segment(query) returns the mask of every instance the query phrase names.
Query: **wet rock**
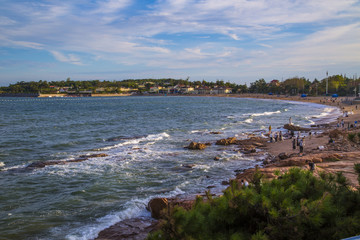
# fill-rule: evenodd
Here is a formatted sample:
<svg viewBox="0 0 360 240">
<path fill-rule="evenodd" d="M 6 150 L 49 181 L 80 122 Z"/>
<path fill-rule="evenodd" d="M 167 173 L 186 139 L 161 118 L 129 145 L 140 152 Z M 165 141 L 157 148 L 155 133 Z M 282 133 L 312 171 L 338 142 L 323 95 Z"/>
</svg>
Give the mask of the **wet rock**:
<svg viewBox="0 0 360 240">
<path fill-rule="evenodd" d="M 202 150 L 206 148 L 207 146 L 206 144 L 194 142 L 191 142 L 188 147 L 185 147 L 192 150 Z"/>
<path fill-rule="evenodd" d="M 162 215 L 161 211 L 164 209 L 166 209 L 168 206 L 168 199 L 164 198 L 153 198 L 155 199 L 151 199 L 148 204 L 148 210 L 151 212 L 151 216 L 156 219 L 160 219 Z"/>
<path fill-rule="evenodd" d="M 214 159 L 215 161 L 219 161 L 220 159 L 220 157 L 216 156 Z"/>
<path fill-rule="evenodd" d="M 229 185 L 230 184 L 229 181 L 222 181 L 221 184 L 224 185 Z"/>
<path fill-rule="evenodd" d="M 219 134 L 222 134 L 222 132 L 214 131 L 215 132 L 210 132 L 210 134 L 217 134 L 215 135 Z"/>
<path fill-rule="evenodd" d="M 130 219 L 124 220 L 115 224 L 108 228 L 100 232 L 95 240 L 117 240 L 121 239 L 142 240 L 146 238 L 149 233 L 158 229 L 158 221 L 153 219 L 147 218 L 134 218 Z"/>
<path fill-rule="evenodd" d="M 98 157 L 105 157 L 109 155 L 104 153 L 99 153 L 97 154 L 86 155 L 82 155 L 78 158 L 86 158 L 86 159 Z"/>
<path fill-rule="evenodd" d="M 182 165 L 183 167 L 188 168 L 192 168 L 196 165 L 194 164 L 185 164 L 187 165 Z"/>
<path fill-rule="evenodd" d="M 39 162 L 34 162 L 30 164 L 26 167 L 27 169 L 38 168 L 44 168 L 46 165 L 44 161 L 37 161 Z"/>
<path fill-rule="evenodd" d="M 256 148 L 254 146 L 250 145 L 248 146 L 244 146 L 241 152 L 245 154 L 256 153 Z"/>
<path fill-rule="evenodd" d="M 237 144 L 237 139 L 234 137 L 230 137 L 226 139 L 221 139 L 216 142 L 216 145 L 224 145 Z"/>
</svg>

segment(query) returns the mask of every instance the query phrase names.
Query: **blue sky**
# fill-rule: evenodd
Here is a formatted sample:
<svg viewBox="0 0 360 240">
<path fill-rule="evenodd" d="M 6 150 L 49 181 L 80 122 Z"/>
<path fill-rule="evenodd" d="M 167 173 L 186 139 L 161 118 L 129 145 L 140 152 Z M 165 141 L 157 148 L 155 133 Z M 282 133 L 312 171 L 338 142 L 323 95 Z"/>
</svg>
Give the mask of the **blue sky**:
<svg viewBox="0 0 360 240">
<path fill-rule="evenodd" d="M 145 78 L 186 78 L 211 81 L 221 80 L 239 83 L 248 83 L 263 77 L 267 82 L 273 79 L 284 79 L 296 76 L 323 79 L 327 71 L 331 74 L 360 75 L 360 1 L 352 0 L 178 0 L 91 0 L 32 0 L 0 0 L 0 87 L 20 81 L 63 80 L 69 77 L 74 80 L 115 80 Z"/>
</svg>

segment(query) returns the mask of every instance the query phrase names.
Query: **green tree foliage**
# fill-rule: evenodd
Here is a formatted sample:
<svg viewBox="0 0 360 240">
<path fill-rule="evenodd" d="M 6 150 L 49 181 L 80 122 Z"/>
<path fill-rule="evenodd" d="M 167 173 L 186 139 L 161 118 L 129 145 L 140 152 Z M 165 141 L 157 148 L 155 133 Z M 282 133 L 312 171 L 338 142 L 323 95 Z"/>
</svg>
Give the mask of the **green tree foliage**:
<svg viewBox="0 0 360 240">
<path fill-rule="evenodd" d="M 253 180 L 249 187 L 239 187 L 235 183 L 225 191 L 222 197 L 212 198 L 208 192 L 206 199 L 198 197 L 193 208 L 187 211 L 180 207 L 176 207 L 171 210 L 164 221 L 160 230 L 150 235 L 147 239 L 262 239 L 293 240 L 304 239 L 338 239 L 360 234 L 360 192 L 350 190 L 345 177 L 340 173 L 336 175 L 322 174 L 320 178 L 313 176 L 312 172 L 302 170 L 298 168 L 293 168 L 286 173 L 271 181 L 262 182 L 259 172 L 254 175 Z M 360 174 L 360 165 L 356 169 Z"/>
<path fill-rule="evenodd" d="M 250 83 L 249 91 L 252 93 L 267 93 L 269 92 L 269 88 L 267 83 L 266 83 L 264 79 L 259 79 L 252 83 Z"/>
<path fill-rule="evenodd" d="M 263 78 L 251 83 L 249 88 L 245 85 L 232 83 L 221 80 L 214 82 L 208 82 L 204 80 L 191 82 L 189 78 L 183 79 L 173 79 L 169 78 L 159 79 L 128 79 L 120 81 L 93 80 L 81 81 L 75 81 L 68 77 L 66 80 L 46 82 L 41 80 L 38 82 L 33 81 L 29 82 L 19 82 L 15 84 L 10 84 L 9 87 L 0 87 L 0 93 L 56 93 L 58 88 L 68 87 L 72 91 L 80 91 L 87 90 L 95 93 L 97 89 L 101 88 L 103 93 L 112 93 L 119 92 L 121 88 L 130 88 L 134 89 L 140 86 L 147 86 L 143 88 L 138 91 L 149 91 L 151 86 L 159 86 L 163 87 L 181 85 L 195 87 L 205 87 L 214 88 L 215 86 L 232 88 L 232 93 L 261 93 L 265 94 L 271 92 L 275 94 L 297 95 L 304 93 L 315 96 L 318 95 L 324 95 L 326 92 L 326 82 L 329 82 L 328 90 L 329 94 L 336 93 L 342 96 L 354 96 L 354 89 L 360 85 L 360 78 L 356 78 L 351 79 L 341 75 L 333 75 L 320 81 L 316 79 L 312 82 L 303 77 L 295 77 L 287 79 L 282 82 L 271 82 L 267 83 Z"/>
</svg>

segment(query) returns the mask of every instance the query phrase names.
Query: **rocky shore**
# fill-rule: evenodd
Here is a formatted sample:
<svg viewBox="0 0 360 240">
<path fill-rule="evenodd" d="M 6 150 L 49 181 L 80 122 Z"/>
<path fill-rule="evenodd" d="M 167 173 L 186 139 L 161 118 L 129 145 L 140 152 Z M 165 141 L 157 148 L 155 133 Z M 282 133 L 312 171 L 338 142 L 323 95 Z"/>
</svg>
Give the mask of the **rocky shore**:
<svg viewBox="0 0 360 240">
<path fill-rule="evenodd" d="M 201 151 L 206 148 L 209 144 L 215 144 L 223 146 L 231 151 L 235 150 L 249 156 L 261 158 L 262 162 L 257 168 L 263 173 L 265 179 L 270 179 L 275 178 L 274 172 L 278 171 L 281 173 L 286 171 L 292 167 L 298 167 L 310 170 L 310 166 L 314 166 L 314 175 L 318 175 L 322 172 L 331 173 L 335 173 L 341 171 L 348 180 L 351 186 L 358 187 L 357 175 L 354 169 L 354 163 L 360 163 L 360 156 L 359 152 L 360 148 L 358 133 L 360 132 L 360 126 L 355 126 L 355 122 L 360 120 L 360 110 L 347 99 L 336 99 L 331 100 L 322 97 L 302 98 L 295 97 L 289 98 L 260 95 L 243 95 L 242 97 L 262 98 L 281 99 L 285 100 L 319 103 L 338 107 L 343 111 L 354 112 L 346 117 L 339 116 L 336 122 L 325 122 L 315 125 L 310 128 L 304 128 L 300 126 L 283 126 L 290 130 L 288 134 L 285 133 L 283 141 L 270 142 L 269 139 L 252 136 L 245 140 L 239 140 L 235 138 L 220 139 L 213 143 L 200 143 L 192 142 L 186 147 L 191 151 Z M 157 229 L 160 220 L 163 216 L 162 210 L 177 205 L 190 209 L 194 201 L 193 196 L 188 199 L 182 199 L 174 198 L 170 199 L 162 198 L 152 199 L 148 205 L 148 210 L 151 212 L 152 218 L 142 218 L 128 219 L 120 222 L 100 232 L 96 240 L 115 239 L 145 239 L 148 233 Z M 305 139 L 304 151 L 300 153 L 298 145 L 294 150 L 292 143 L 293 140 L 290 134 L 291 130 Z M 237 172 L 236 178 L 223 183 L 225 185 L 232 181 L 250 180 L 255 168 Z M 343 119 L 344 121 L 344 127 L 337 125 Z M 353 140 L 349 140 L 349 134 L 354 136 Z"/>
</svg>

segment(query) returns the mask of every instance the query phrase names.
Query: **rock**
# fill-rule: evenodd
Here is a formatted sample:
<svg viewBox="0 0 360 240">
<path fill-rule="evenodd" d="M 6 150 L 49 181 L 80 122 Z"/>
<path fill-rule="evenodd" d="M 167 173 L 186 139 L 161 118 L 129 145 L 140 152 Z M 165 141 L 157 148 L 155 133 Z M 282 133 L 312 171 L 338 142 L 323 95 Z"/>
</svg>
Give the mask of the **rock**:
<svg viewBox="0 0 360 240">
<path fill-rule="evenodd" d="M 183 167 L 188 168 L 192 168 L 196 165 L 194 164 L 185 164 L 187 165 L 182 165 Z"/>
<path fill-rule="evenodd" d="M 229 185 L 230 184 L 229 181 L 222 181 L 221 184 L 224 185 Z"/>
<path fill-rule="evenodd" d="M 301 126 L 297 126 L 290 124 L 292 125 L 288 124 L 285 124 L 284 127 L 286 129 L 292 131 L 290 130 L 295 131 L 308 131 L 311 129 L 300 127 Z"/>
<path fill-rule="evenodd" d="M 220 160 L 220 157 L 217 156 L 213 159 L 216 161 Z"/>
<path fill-rule="evenodd" d="M 162 215 L 161 211 L 164 209 L 166 209 L 168 206 L 168 202 L 167 198 L 153 198 L 155 199 L 151 199 L 148 204 L 148 210 L 151 212 L 151 216 L 156 219 L 160 219 Z"/>
<path fill-rule="evenodd" d="M 254 146 L 250 145 L 248 146 L 244 146 L 242 152 L 243 153 L 245 154 L 256 153 L 256 148 Z"/>
<path fill-rule="evenodd" d="M 78 158 L 86 158 L 86 159 L 98 157 L 105 157 L 109 155 L 104 153 L 100 153 L 98 154 L 84 155 L 82 155 Z"/>
<path fill-rule="evenodd" d="M 210 134 L 222 134 L 222 132 L 214 131 L 215 132 L 210 132 Z"/>
<path fill-rule="evenodd" d="M 46 165 L 47 164 L 43 161 L 37 161 L 39 162 L 34 162 L 28 165 L 26 168 L 31 168 L 29 169 L 36 168 L 44 168 Z"/>
<path fill-rule="evenodd" d="M 290 157 L 284 152 L 283 152 L 278 155 L 278 156 L 280 160 L 286 159 Z"/>
<path fill-rule="evenodd" d="M 221 139 L 216 142 L 216 145 L 224 145 L 237 144 L 237 139 L 235 137 L 231 137 L 226 139 Z"/>
<path fill-rule="evenodd" d="M 206 144 L 194 142 L 191 142 L 187 148 L 193 150 L 202 150 L 206 148 L 207 146 Z"/>
<path fill-rule="evenodd" d="M 141 240 L 145 239 L 149 233 L 158 229 L 158 221 L 153 219 L 143 218 L 135 218 L 131 219 L 124 220 L 115 224 L 110 227 L 105 229 L 100 232 L 95 240 L 109 240 L 122 239 Z"/>
</svg>

